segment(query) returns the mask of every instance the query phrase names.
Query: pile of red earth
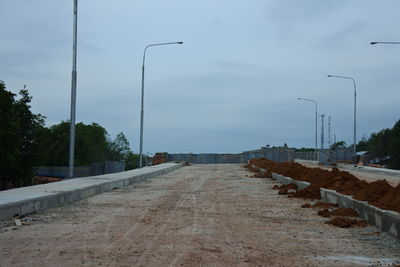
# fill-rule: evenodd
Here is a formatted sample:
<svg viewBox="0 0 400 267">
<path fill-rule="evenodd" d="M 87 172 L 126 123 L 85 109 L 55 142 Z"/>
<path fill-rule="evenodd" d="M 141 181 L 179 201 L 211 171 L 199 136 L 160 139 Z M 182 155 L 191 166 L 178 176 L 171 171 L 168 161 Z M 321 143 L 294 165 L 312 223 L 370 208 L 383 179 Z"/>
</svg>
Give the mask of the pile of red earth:
<svg viewBox="0 0 400 267">
<path fill-rule="evenodd" d="M 33 183 L 33 185 L 42 184 L 50 183 L 55 182 L 61 181 L 63 180 L 62 178 L 52 177 L 38 176 L 34 176 Z"/>
<path fill-rule="evenodd" d="M 320 192 L 320 188 L 322 188 L 334 190 L 342 194 L 349 195 L 358 200 L 365 201 L 372 205 L 382 209 L 400 212 L 400 183 L 395 187 L 391 186 L 386 180 L 381 180 L 369 183 L 359 179 L 345 171 L 341 171 L 334 167 L 331 171 L 318 168 L 308 168 L 300 164 L 291 162 L 285 162 L 279 163 L 263 158 L 259 158 L 250 160 L 248 165 L 245 166 L 246 169 L 255 173 L 255 177 L 262 178 L 270 178 L 272 172 L 280 174 L 287 177 L 290 177 L 296 180 L 309 182 L 310 186 L 293 194 L 293 196 L 308 199 L 321 199 Z"/>
</svg>

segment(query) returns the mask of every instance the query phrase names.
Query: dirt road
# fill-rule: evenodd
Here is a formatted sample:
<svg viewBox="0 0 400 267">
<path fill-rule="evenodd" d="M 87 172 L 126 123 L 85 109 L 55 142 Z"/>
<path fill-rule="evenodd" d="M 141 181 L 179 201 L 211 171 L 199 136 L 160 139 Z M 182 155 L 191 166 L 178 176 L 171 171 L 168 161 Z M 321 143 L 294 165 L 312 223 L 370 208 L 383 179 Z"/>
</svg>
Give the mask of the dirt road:
<svg viewBox="0 0 400 267">
<path fill-rule="evenodd" d="M 20 227 L 9 225 L 4 220 L 0 225 L 0 266 L 66 266 L 89 265 L 122 266 L 367 266 L 371 264 L 389 266 L 400 262 L 400 241 L 372 227 L 356 229 L 343 229 L 323 224 L 327 219 L 317 216 L 315 210 L 299 208 L 305 201 L 278 195 L 276 191 L 271 189 L 274 184 L 272 180 L 245 177 L 249 174 L 239 165 L 197 165 L 189 166 L 135 185 L 101 194 L 79 202 L 24 218 L 26 223 Z"/>
</svg>

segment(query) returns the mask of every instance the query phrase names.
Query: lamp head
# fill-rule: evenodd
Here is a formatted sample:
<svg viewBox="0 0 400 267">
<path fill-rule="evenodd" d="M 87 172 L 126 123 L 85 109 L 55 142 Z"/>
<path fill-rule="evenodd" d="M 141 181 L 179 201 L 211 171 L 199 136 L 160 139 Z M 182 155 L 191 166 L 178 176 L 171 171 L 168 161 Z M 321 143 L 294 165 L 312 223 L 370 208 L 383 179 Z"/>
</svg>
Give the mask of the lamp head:
<svg viewBox="0 0 400 267">
<path fill-rule="evenodd" d="M 332 77 L 332 75 L 327 75 L 327 77 Z"/>
<path fill-rule="evenodd" d="M 184 42 L 181 41 L 177 42 L 177 44 L 184 44 L 182 43 Z"/>
<path fill-rule="evenodd" d="M 378 43 L 379 42 L 370 42 L 371 45 L 374 45 Z"/>
</svg>

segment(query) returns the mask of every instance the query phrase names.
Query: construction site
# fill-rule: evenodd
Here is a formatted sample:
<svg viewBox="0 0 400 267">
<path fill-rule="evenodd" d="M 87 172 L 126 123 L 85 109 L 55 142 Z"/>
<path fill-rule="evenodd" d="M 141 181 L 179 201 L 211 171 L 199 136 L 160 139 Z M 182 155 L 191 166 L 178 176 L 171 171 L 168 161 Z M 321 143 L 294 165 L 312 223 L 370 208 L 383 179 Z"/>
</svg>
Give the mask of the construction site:
<svg viewBox="0 0 400 267">
<path fill-rule="evenodd" d="M 378 174 L 364 168 L 355 168 L 351 171 L 325 166 L 314 165 L 310 162 L 277 162 L 262 158 L 249 159 L 247 164 L 234 163 L 220 164 L 192 164 L 185 162 L 168 162 L 126 172 L 74 179 L 8 190 L 0 192 L 0 266 L 74 266 L 78 265 L 133 266 L 398 266 L 400 262 L 400 196 L 399 173 Z"/>
</svg>

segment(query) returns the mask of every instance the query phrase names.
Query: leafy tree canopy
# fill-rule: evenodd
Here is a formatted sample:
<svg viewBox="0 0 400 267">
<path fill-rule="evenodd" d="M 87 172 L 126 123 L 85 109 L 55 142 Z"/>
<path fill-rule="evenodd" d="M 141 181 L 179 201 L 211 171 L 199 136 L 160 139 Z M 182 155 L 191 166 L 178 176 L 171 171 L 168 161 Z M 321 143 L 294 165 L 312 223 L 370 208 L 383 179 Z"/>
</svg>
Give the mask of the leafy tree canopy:
<svg viewBox="0 0 400 267">
<path fill-rule="evenodd" d="M 4 82 L 0 81 L 0 162 L 0 190 L 21 186 L 31 185 L 33 176 L 33 166 L 36 160 L 37 142 L 36 141 L 37 134 L 44 125 L 44 117 L 39 114 L 33 114 L 30 110 L 30 103 L 32 98 L 26 89 L 19 91 L 20 98 L 16 100 L 16 95 L 6 90 L 6 86 Z"/>
</svg>

